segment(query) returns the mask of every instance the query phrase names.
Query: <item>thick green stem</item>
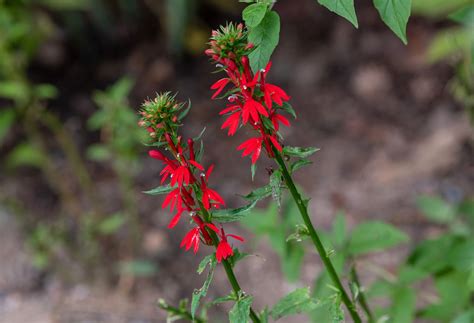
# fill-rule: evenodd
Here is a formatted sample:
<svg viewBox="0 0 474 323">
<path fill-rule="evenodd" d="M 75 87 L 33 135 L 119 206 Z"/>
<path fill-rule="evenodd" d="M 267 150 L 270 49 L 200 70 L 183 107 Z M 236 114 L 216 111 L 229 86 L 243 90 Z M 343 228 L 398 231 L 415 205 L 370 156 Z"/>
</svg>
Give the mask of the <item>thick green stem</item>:
<svg viewBox="0 0 474 323">
<path fill-rule="evenodd" d="M 284 180 L 292 196 L 296 203 L 314 245 L 331 279 L 341 294 L 341 298 L 348 310 L 354 322 L 358 323 L 363 322 L 356 310 L 356 305 L 352 302 L 344 288 L 338 275 L 310 219 L 307 209 L 307 204 L 302 198 L 296 187 L 292 178 L 280 153 L 280 152 L 273 147 L 273 151 L 277 162 L 281 169 Z"/>
</svg>

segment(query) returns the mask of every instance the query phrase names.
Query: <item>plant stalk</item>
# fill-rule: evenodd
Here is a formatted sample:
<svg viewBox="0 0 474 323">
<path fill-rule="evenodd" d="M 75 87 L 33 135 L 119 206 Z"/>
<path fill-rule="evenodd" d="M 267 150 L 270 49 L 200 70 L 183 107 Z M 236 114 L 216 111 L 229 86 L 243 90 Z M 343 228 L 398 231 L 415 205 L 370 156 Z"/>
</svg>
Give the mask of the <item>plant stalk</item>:
<svg viewBox="0 0 474 323">
<path fill-rule="evenodd" d="M 361 286 L 360 282 L 355 265 L 354 263 L 351 267 L 351 273 L 352 279 L 357 285 L 359 290 L 359 294 L 357 299 L 362 308 L 366 314 L 368 319 L 368 322 L 370 323 L 374 322 L 374 318 L 366 299 L 365 294 L 363 290 L 362 291 L 360 286 Z"/>
<path fill-rule="evenodd" d="M 300 213 L 307 228 L 312 241 L 329 275 L 341 294 L 341 298 L 348 310 L 354 322 L 361 323 L 362 321 L 358 313 L 357 313 L 355 304 L 352 302 L 344 288 L 338 275 L 310 219 L 307 209 L 306 203 L 301 196 L 295 185 L 293 180 L 279 151 L 274 147 L 272 147 L 277 162 L 282 172 L 284 180 L 292 196 L 296 203 Z"/>
</svg>

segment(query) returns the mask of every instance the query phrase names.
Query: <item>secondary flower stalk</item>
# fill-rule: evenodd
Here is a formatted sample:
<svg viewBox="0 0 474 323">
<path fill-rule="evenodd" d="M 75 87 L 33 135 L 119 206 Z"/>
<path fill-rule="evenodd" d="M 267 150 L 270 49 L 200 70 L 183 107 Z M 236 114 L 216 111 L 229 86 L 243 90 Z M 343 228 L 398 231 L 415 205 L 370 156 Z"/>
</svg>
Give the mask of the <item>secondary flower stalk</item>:
<svg viewBox="0 0 474 323">
<path fill-rule="evenodd" d="M 202 244 L 214 247 L 216 261 L 223 264 L 230 282 L 237 295 L 241 290 L 228 259 L 235 253 L 228 240 L 229 237 L 242 242 L 245 240 L 241 237 L 233 234 L 226 234 L 223 227 L 218 228 L 212 221 L 212 211 L 226 205 L 220 194 L 209 186 L 209 180 L 215 165 L 212 165 L 205 169 L 200 162 L 200 158 L 194 148 L 194 140 L 189 138 L 186 142 L 178 133 L 179 124 L 187 111 L 184 104 L 177 102 L 174 96 L 169 93 L 161 93 L 153 100 L 145 101 L 140 112 L 141 118 L 138 125 L 147 129 L 153 146 L 158 148 L 149 151 L 149 156 L 162 162 L 164 167 L 160 173 L 162 185 L 167 184 L 168 192 L 162 204 L 163 209 L 168 208 L 174 214 L 168 226 L 170 229 L 176 226 L 184 213 L 188 213 L 190 217 L 191 228 L 183 238 L 180 247 L 187 251 L 191 250 L 196 254 Z M 260 322 L 255 312 L 251 309 L 251 317 L 254 322 Z"/>
</svg>

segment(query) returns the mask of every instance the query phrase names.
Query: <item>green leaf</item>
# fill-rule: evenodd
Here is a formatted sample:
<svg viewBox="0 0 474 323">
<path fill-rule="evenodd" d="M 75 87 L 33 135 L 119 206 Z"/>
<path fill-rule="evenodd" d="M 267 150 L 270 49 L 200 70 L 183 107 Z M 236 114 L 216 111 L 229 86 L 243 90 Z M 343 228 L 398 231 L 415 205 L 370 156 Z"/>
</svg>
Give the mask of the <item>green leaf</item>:
<svg viewBox="0 0 474 323">
<path fill-rule="evenodd" d="M 0 114 L 0 144 L 1 146 L 2 142 L 8 133 L 15 120 L 16 115 L 14 109 L 5 109 L 7 110 L 3 110 Z"/>
<path fill-rule="evenodd" d="M 197 272 L 198 274 L 202 274 L 202 273 L 207 266 L 207 265 L 212 266 L 212 262 L 215 261 L 215 255 L 214 253 L 212 254 L 207 256 L 202 260 L 198 266 Z"/>
<path fill-rule="evenodd" d="M 406 234 L 389 224 L 377 221 L 369 221 L 361 224 L 354 228 L 351 234 L 348 247 L 348 252 L 354 255 L 366 253 L 380 250 L 392 247 L 404 242 L 407 242 L 409 238 Z"/>
<path fill-rule="evenodd" d="M 253 191 L 245 196 L 243 196 L 245 199 L 253 201 L 257 201 L 265 198 L 271 195 L 272 194 L 272 190 L 270 186 L 271 185 L 266 185 L 266 186 L 258 188 Z"/>
<path fill-rule="evenodd" d="M 310 156 L 321 149 L 314 147 L 305 147 L 307 148 L 297 147 L 285 146 L 283 149 L 283 153 L 286 155 L 293 156 L 301 158 L 305 158 Z"/>
<path fill-rule="evenodd" d="M 345 216 L 344 212 L 338 212 L 335 219 L 333 224 L 331 236 L 334 244 L 337 246 L 342 246 L 346 240 L 346 225 Z"/>
<path fill-rule="evenodd" d="M 200 289 L 195 289 L 192 296 L 191 307 L 191 312 L 193 319 L 196 311 L 199 306 L 199 305 L 201 298 L 205 297 L 208 291 L 210 284 L 212 280 L 217 261 L 216 260 L 214 256 L 209 263 L 209 269 L 208 274 L 205 281 L 203 285 Z M 203 261 L 207 260 L 205 258 Z"/>
<path fill-rule="evenodd" d="M 264 17 L 267 9 L 267 5 L 263 3 L 257 3 L 250 5 L 245 8 L 242 13 L 243 20 L 244 20 L 246 25 L 251 28 L 255 27 L 260 24 Z"/>
<path fill-rule="evenodd" d="M 312 161 L 305 159 L 300 159 L 296 161 L 292 163 L 291 162 L 290 168 L 290 172 L 292 173 L 301 168 L 307 165 L 313 164 L 312 163 Z"/>
<path fill-rule="evenodd" d="M 23 82 L 19 81 L 4 81 L 0 82 L 0 97 L 1 97 L 14 100 L 19 100 L 26 99 L 28 96 L 29 89 L 27 84 Z"/>
<path fill-rule="evenodd" d="M 186 108 L 181 111 L 178 117 L 178 121 L 181 121 L 186 117 L 190 110 L 192 106 L 190 99 L 189 101 L 188 99 L 188 103 Z M 205 130 L 205 128 L 204 128 L 201 133 L 195 141 L 201 138 L 201 137 Z"/>
<path fill-rule="evenodd" d="M 282 174 L 280 170 L 274 170 L 270 177 L 270 182 L 269 184 L 271 188 L 272 192 L 272 196 L 273 200 L 277 203 L 278 208 L 282 207 L 281 206 L 281 190 Z"/>
<path fill-rule="evenodd" d="M 450 251 L 447 255 L 445 255 L 448 259 L 449 264 L 458 270 L 463 271 L 468 271 L 474 267 L 474 239 L 469 239 L 471 240 L 466 240 L 456 244 Z"/>
<path fill-rule="evenodd" d="M 166 194 L 172 191 L 172 190 L 176 188 L 169 185 L 170 184 L 164 185 L 163 185 L 147 191 L 142 192 L 149 195 L 157 195 Z"/>
<path fill-rule="evenodd" d="M 105 145 L 99 144 L 94 144 L 89 147 L 88 148 L 86 154 L 88 159 L 90 159 L 96 161 L 104 161 L 110 158 L 111 156 L 109 149 Z"/>
<path fill-rule="evenodd" d="M 295 119 L 297 118 L 296 112 L 295 111 L 291 105 L 287 102 L 283 102 L 283 105 L 281 106 L 279 106 L 275 104 L 274 107 L 280 108 L 284 110 L 284 111 L 288 113 Z"/>
<path fill-rule="evenodd" d="M 57 97 L 58 93 L 58 91 L 56 87 L 50 84 L 39 84 L 34 87 L 34 92 L 37 97 L 41 99 L 51 99 Z"/>
<path fill-rule="evenodd" d="M 120 271 L 123 273 L 130 274 L 134 276 L 141 277 L 148 277 L 152 276 L 157 273 L 157 268 L 155 264 L 147 260 L 134 260 L 130 261 L 125 261 L 120 264 Z"/>
<path fill-rule="evenodd" d="M 444 269 L 449 265 L 448 257 L 446 257 L 453 248 L 457 239 L 451 235 L 443 235 L 436 239 L 422 241 L 413 251 L 408 258 L 408 263 L 413 265 L 427 272 L 434 273 Z"/>
<path fill-rule="evenodd" d="M 345 321 L 344 316 L 344 312 L 342 308 L 340 292 L 335 295 L 334 301 L 331 304 L 330 309 L 332 320 L 333 323 L 344 323 Z"/>
<path fill-rule="evenodd" d="M 99 223 L 98 230 L 101 234 L 108 235 L 116 232 L 124 224 L 126 219 L 122 213 L 116 213 L 116 214 L 109 216 L 108 217 L 104 219 Z"/>
<path fill-rule="evenodd" d="M 324 6 L 331 11 L 345 18 L 350 22 L 358 29 L 358 23 L 356 14 L 354 6 L 353 0 L 318 0 L 319 4 Z"/>
<path fill-rule="evenodd" d="M 286 279 L 290 282 L 297 281 L 300 275 L 305 253 L 304 247 L 300 243 L 293 241 L 291 241 L 285 244 L 285 253 L 281 260 L 282 271 Z"/>
<path fill-rule="evenodd" d="M 474 322 L 474 309 L 470 309 L 472 310 L 468 310 L 458 315 L 452 322 L 453 323 L 470 323 Z"/>
<path fill-rule="evenodd" d="M 250 30 L 248 38 L 249 42 L 254 44 L 255 48 L 249 55 L 250 64 L 253 71 L 255 73 L 264 68 L 270 59 L 271 55 L 279 42 L 280 24 L 280 19 L 277 13 L 273 11 L 268 11 L 258 26 Z"/>
<path fill-rule="evenodd" d="M 223 223 L 233 222 L 241 220 L 241 219 L 249 214 L 249 211 L 253 209 L 258 201 L 259 200 L 255 200 L 250 203 L 242 207 L 233 209 L 227 209 L 217 210 L 212 213 L 212 219 L 218 222 Z"/>
<path fill-rule="evenodd" d="M 46 162 L 46 158 L 43 154 L 41 150 L 37 148 L 33 145 L 28 143 L 21 143 L 14 148 L 7 156 L 6 161 L 8 166 L 10 167 L 27 166 L 40 167 Z"/>
<path fill-rule="evenodd" d="M 422 196 L 417 199 L 417 204 L 419 208 L 423 213 L 426 217 L 436 222 L 443 223 L 447 223 L 451 222 L 454 218 L 456 214 L 456 209 L 438 197 Z"/>
<path fill-rule="evenodd" d="M 416 297 L 415 291 L 409 287 L 403 287 L 395 289 L 392 295 L 391 318 L 390 322 L 397 323 L 402 323 L 413 322 L 414 316 Z"/>
<path fill-rule="evenodd" d="M 250 309 L 253 299 L 253 297 L 249 296 L 246 296 L 239 298 L 232 308 L 229 313 L 229 322 L 232 323 L 247 323 L 249 320 Z"/>
<path fill-rule="evenodd" d="M 411 0 L 373 0 L 375 6 L 379 13 L 381 18 L 388 27 L 401 39 L 404 44 L 407 44 L 406 30 L 406 26 L 410 15 L 411 7 Z"/>
<path fill-rule="evenodd" d="M 271 315 L 274 320 L 287 316 L 299 313 L 306 312 L 310 311 L 320 306 L 320 302 L 317 301 L 310 296 L 310 291 L 309 286 L 305 288 L 299 288 L 290 293 L 279 300 L 273 307 L 270 312 Z"/>
</svg>

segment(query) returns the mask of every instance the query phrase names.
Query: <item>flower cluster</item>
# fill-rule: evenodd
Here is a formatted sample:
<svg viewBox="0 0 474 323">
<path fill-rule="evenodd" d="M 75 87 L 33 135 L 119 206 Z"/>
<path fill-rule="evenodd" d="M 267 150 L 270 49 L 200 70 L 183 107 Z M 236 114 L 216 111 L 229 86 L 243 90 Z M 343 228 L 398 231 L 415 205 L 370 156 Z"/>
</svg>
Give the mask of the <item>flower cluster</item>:
<svg viewBox="0 0 474 323">
<path fill-rule="evenodd" d="M 165 155 L 162 151 L 155 149 L 149 151 L 149 156 L 162 162 L 164 167 L 160 174 L 162 185 L 168 182 L 170 190 L 164 200 L 162 208 L 168 208 L 174 215 L 168 226 L 170 228 L 176 227 L 184 211 L 189 213 L 193 227 L 185 236 L 182 241 L 181 246 L 188 250 L 192 247 L 195 254 L 198 250 L 201 242 L 207 245 L 216 245 L 216 259 L 220 262 L 233 254 L 233 248 L 228 244 L 227 236 L 243 241 L 241 237 L 225 233 L 223 227 L 219 230 L 216 225 L 212 223 L 212 215 L 210 211 L 225 205 L 223 198 L 214 190 L 209 187 L 208 182 L 213 170 L 213 165 L 205 169 L 197 159 L 197 155 L 194 148 L 194 142 L 191 138 L 185 142 L 177 133 L 178 123 L 181 118 L 184 105 L 177 102 L 174 96 L 169 93 L 158 94 L 154 100 L 145 102 L 140 113 L 142 117 L 139 122 L 140 126 L 147 128 L 151 137 L 157 142 L 156 146 L 163 147 L 169 152 L 169 156 Z"/>
<path fill-rule="evenodd" d="M 210 48 L 205 52 L 217 66 L 223 70 L 227 76 L 214 83 L 210 88 L 215 91 L 212 98 L 218 98 L 227 86 L 231 84 L 231 89 L 220 96 L 227 98 L 229 103 L 219 114 L 227 116 L 221 128 L 227 130 L 229 136 L 234 135 L 240 126 L 248 124 L 259 134 L 255 137 L 251 138 L 239 145 L 237 149 L 243 151 L 242 156 L 251 156 L 252 164 L 256 163 L 260 156 L 263 146 L 269 156 L 273 158 L 273 148 L 282 151 L 278 132 L 281 124 L 289 127 L 290 123 L 286 117 L 280 114 L 285 108 L 283 103 L 291 99 L 284 90 L 277 86 L 267 82 L 267 76 L 271 67 L 270 61 L 265 68 L 253 73 L 250 67 L 248 54 L 252 51 L 253 45 L 247 42 L 247 34 L 242 24 L 235 26 L 230 24 L 218 31 L 213 31 L 210 43 Z"/>
</svg>

